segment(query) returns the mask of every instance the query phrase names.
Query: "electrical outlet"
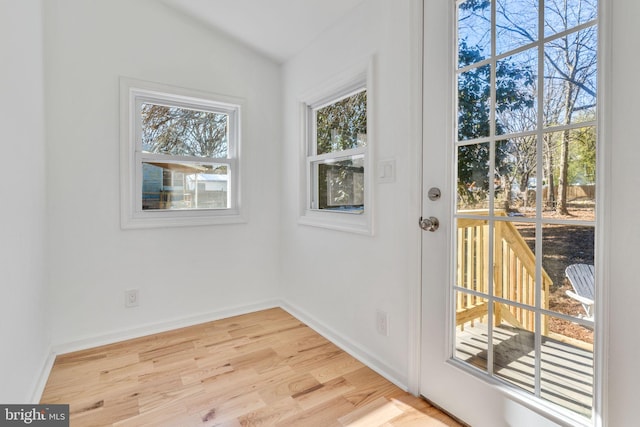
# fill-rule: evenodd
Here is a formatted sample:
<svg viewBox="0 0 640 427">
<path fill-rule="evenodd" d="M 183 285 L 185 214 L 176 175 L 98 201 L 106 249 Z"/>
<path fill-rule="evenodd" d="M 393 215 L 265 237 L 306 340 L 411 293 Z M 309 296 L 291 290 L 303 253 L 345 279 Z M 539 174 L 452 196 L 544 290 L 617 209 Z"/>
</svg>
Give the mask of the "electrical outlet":
<svg viewBox="0 0 640 427">
<path fill-rule="evenodd" d="M 125 307 L 129 308 L 130 307 L 135 307 L 139 305 L 139 293 L 138 289 L 133 289 L 129 290 L 125 290 Z"/>
<path fill-rule="evenodd" d="M 389 336 L 389 314 L 381 310 L 376 310 L 376 329 L 379 334 L 385 336 Z"/>
</svg>

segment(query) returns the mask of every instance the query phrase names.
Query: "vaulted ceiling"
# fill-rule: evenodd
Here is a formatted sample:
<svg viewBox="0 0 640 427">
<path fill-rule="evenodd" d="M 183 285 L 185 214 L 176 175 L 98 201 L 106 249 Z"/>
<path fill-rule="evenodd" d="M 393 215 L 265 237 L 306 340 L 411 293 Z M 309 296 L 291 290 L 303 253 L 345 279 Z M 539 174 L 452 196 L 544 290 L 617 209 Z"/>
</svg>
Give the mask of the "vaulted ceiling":
<svg viewBox="0 0 640 427">
<path fill-rule="evenodd" d="M 284 62 L 299 52 L 351 10 L 365 0 L 162 0 L 165 4 L 205 24 L 225 33 L 258 50 L 278 62 Z"/>
</svg>

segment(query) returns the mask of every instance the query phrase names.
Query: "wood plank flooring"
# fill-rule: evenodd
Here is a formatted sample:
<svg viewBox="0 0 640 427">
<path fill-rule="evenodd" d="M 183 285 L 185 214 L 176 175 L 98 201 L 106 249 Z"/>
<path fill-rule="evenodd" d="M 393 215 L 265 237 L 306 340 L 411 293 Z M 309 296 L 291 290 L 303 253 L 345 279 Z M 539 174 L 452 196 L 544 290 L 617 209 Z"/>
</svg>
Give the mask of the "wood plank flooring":
<svg viewBox="0 0 640 427">
<path fill-rule="evenodd" d="M 42 403 L 70 403 L 71 426 L 215 426 L 226 427 L 249 426 L 341 427 L 408 426 L 461 426 L 457 422 L 424 401 L 401 390 L 344 352 L 283 310 L 271 309 L 78 352 L 57 356 L 42 397 Z"/>
</svg>

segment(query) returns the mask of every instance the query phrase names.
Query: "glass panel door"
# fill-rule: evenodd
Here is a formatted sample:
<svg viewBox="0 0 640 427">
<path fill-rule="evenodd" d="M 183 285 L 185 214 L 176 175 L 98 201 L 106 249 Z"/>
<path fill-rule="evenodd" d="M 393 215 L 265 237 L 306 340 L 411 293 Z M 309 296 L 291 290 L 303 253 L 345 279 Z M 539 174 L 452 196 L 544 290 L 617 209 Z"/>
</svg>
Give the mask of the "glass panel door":
<svg viewBox="0 0 640 427">
<path fill-rule="evenodd" d="M 470 0 L 457 2 L 457 62 L 454 81 L 456 87 L 455 194 L 453 231 L 452 358 L 455 363 L 517 389 L 553 409 L 569 413 L 587 422 L 593 417 L 594 375 L 594 328 L 599 316 L 595 309 L 595 266 L 597 63 L 597 0 Z"/>
</svg>

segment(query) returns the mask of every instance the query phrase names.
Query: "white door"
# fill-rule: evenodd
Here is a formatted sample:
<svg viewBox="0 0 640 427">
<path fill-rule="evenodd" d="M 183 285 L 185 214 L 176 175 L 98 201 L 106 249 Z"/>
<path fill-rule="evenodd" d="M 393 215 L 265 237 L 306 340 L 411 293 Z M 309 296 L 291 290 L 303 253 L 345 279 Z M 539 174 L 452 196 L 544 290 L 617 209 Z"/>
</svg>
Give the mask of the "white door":
<svg viewBox="0 0 640 427">
<path fill-rule="evenodd" d="M 420 393 L 432 402 L 474 426 L 598 425 L 600 410 L 596 384 L 598 331 L 595 291 L 596 176 L 598 0 L 431 0 L 424 1 L 423 126 L 423 180 L 422 217 L 439 219 L 438 230 L 422 232 L 422 300 Z M 442 197 L 429 197 L 430 188 L 439 188 Z"/>
</svg>

